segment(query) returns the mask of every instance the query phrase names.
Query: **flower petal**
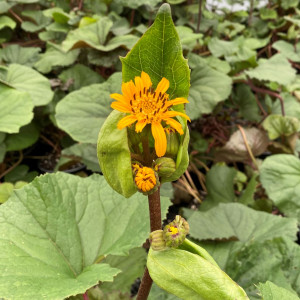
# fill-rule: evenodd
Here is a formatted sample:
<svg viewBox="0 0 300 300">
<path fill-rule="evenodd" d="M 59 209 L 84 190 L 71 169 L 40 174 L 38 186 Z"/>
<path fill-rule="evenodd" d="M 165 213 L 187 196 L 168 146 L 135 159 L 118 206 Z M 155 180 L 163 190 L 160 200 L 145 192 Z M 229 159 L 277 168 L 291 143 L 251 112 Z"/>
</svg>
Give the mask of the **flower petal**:
<svg viewBox="0 0 300 300">
<path fill-rule="evenodd" d="M 110 96 L 111 98 L 121 102 L 122 103 L 127 104 L 130 102 L 126 100 L 123 95 L 116 93 L 112 94 L 110 94 Z"/>
<path fill-rule="evenodd" d="M 141 76 L 141 78 L 143 82 L 144 86 L 146 89 L 146 90 L 150 88 L 152 85 L 152 84 L 151 80 L 149 76 L 146 72 L 142 71 Z"/>
<path fill-rule="evenodd" d="M 119 121 L 117 127 L 119 128 L 117 129 L 122 129 L 130 125 L 136 121 L 137 121 L 137 120 L 136 116 L 130 115 L 127 116 L 123 118 Z"/>
<path fill-rule="evenodd" d="M 133 82 L 131 79 L 131 81 L 124 83 L 122 83 L 122 92 L 124 96 L 128 102 L 133 98 L 134 90 L 135 92 L 135 87 Z"/>
<path fill-rule="evenodd" d="M 186 103 L 190 103 L 189 102 L 187 99 L 183 98 L 176 98 L 172 100 L 166 102 L 165 107 L 169 107 L 175 105 Z"/>
<path fill-rule="evenodd" d="M 112 102 L 111 105 L 112 108 L 121 112 L 130 113 L 131 113 L 131 109 L 130 105 L 119 102 Z"/>
<path fill-rule="evenodd" d="M 135 131 L 139 133 L 139 132 L 143 132 L 142 131 L 147 124 L 146 120 L 139 120 L 136 124 Z"/>
<path fill-rule="evenodd" d="M 184 133 L 181 125 L 179 122 L 171 118 L 168 118 L 166 121 L 166 123 L 176 130 L 181 136 Z"/>
<path fill-rule="evenodd" d="M 190 121 L 190 118 L 185 114 L 181 112 L 175 111 L 169 111 L 165 112 L 162 116 L 162 120 L 163 119 L 171 118 L 177 116 L 181 116 Z"/>
<path fill-rule="evenodd" d="M 152 123 L 151 126 L 152 135 L 153 135 L 155 142 L 155 147 L 156 153 L 158 157 L 162 157 L 166 152 L 167 145 L 167 141 L 165 133 L 161 123 Z"/>
<path fill-rule="evenodd" d="M 135 78 L 135 82 L 136 92 L 138 96 L 142 90 L 143 92 L 144 84 L 143 86 L 143 82 L 141 78 L 142 77 L 136 76 Z"/>
<path fill-rule="evenodd" d="M 163 94 L 168 90 L 169 86 L 169 80 L 168 80 L 164 77 L 163 77 L 157 86 L 156 91 L 155 89 L 156 95 L 159 95 L 159 93 Z"/>
</svg>

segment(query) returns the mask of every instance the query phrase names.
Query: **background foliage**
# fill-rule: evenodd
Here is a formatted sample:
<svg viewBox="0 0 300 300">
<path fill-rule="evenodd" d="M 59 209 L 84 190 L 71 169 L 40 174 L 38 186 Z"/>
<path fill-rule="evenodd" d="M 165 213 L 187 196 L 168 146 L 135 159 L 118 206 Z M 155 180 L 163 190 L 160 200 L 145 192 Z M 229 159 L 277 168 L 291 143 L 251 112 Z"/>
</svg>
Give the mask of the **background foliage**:
<svg viewBox="0 0 300 300">
<path fill-rule="evenodd" d="M 109 93 L 120 93 L 122 65 L 119 56 L 125 56 L 152 23 L 161 1 L 153 0 L 88 0 L 84 1 L 44 0 L 6 0 L 0 2 L 0 202 L 5 203 L 0 207 L 1 229 L 1 257 L 6 264 L 1 264 L 1 280 L 0 297 L 21 297 L 31 299 L 42 299 L 44 291 L 38 277 L 23 277 L 27 267 L 36 268 L 36 272 L 61 288 L 48 291 L 54 299 L 72 296 L 74 300 L 81 298 L 87 288 L 90 299 L 129 299 L 135 292 L 146 261 L 146 252 L 141 246 L 148 235 L 147 206 L 144 197 L 136 195 L 126 200 L 115 194 L 102 178 L 96 155 L 96 143 L 99 130 L 111 110 Z M 217 1 L 201 1 L 167 0 L 171 5 L 173 19 L 191 70 L 191 86 L 186 109 L 192 121 L 189 125 L 191 138 L 189 167 L 185 174 L 173 184 L 164 184 L 162 191 L 164 197 L 163 213 L 170 221 L 178 211 L 188 219 L 191 229 L 190 238 L 208 250 L 223 270 L 245 289 L 251 299 L 297 299 L 300 292 L 299 248 L 300 190 L 299 132 L 300 128 L 300 19 L 299 0 L 239 1 L 229 1 L 225 8 Z M 98 211 L 99 224 L 88 224 L 101 231 L 109 227 L 113 236 L 120 235 L 113 241 L 102 232 L 80 232 L 81 224 L 90 218 L 91 211 Z M 154 285 L 149 299 L 177 299 Z M 54 275 L 47 250 L 52 247 L 53 265 L 60 265 L 59 276 Z M 34 282 L 40 287 L 41 295 L 34 295 L 28 287 Z M 82 245 L 94 253 L 89 255 L 77 251 Z M 153 63 L 153 77 L 159 65 L 159 60 Z M 77 201 L 87 206 L 75 209 Z M 155 45 L 149 43 L 149 51 L 155 51 Z M 66 226 L 73 228 L 68 233 L 64 232 Z M 58 169 L 78 176 L 60 173 Z M 48 172 L 55 172 L 41 177 L 35 177 Z M 22 255 L 22 259 L 16 260 L 14 255 Z M 245 8 L 236 9 L 238 2 Z M 100 279 L 102 284 L 92 288 Z M 74 269 L 79 278 L 74 279 Z M 107 201 L 107 195 L 114 201 Z M 168 198 L 173 200 L 171 207 Z"/>
</svg>

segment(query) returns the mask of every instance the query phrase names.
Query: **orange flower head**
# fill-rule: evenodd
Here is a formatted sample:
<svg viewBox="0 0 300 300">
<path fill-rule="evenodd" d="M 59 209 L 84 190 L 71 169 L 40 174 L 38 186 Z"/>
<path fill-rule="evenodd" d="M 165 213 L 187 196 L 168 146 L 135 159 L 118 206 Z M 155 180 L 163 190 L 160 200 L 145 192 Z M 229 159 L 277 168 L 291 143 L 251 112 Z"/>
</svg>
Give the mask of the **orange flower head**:
<svg viewBox="0 0 300 300">
<path fill-rule="evenodd" d="M 151 124 L 151 131 L 155 141 L 155 148 L 157 156 L 160 157 L 165 155 L 167 147 L 167 140 L 163 125 L 168 125 L 182 135 L 183 131 L 181 124 L 173 118 L 177 116 L 181 116 L 189 120 L 190 120 L 186 114 L 176 111 L 170 109 L 172 106 L 189 102 L 184 98 L 176 98 L 172 100 L 169 100 L 169 96 L 166 92 L 169 87 L 169 80 L 162 78 L 154 91 L 152 88 L 152 83 L 148 73 L 142 72 L 140 78 L 139 76 L 135 77 L 135 84 L 132 80 L 122 84 L 122 94 L 111 94 L 111 98 L 118 100 L 111 104 L 111 107 L 116 110 L 129 114 L 120 120 L 117 128 L 122 129 L 136 122 L 135 129 L 136 132 L 141 132 L 147 124 Z"/>
<path fill-rule="evenodd" d="M 137 187 L 141 192 L 146 193 L 150 191 L 156 187 L 157 183 L 157 182 L 154 170 L 150 168 L 146 167 L 140 167 L 137 171 L 135 177 L 135 183 Z"/>
</svg>

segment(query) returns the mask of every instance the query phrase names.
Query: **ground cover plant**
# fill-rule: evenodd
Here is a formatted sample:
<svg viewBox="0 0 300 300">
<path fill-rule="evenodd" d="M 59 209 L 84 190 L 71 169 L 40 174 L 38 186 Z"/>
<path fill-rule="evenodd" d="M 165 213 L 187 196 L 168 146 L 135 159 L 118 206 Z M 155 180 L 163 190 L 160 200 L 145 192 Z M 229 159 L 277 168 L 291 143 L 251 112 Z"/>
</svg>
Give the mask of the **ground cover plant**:
<svg viewBox="0 0 300 300">
<path fill-rule="evenodd" d="M 300 13 L 298 0 L 228 1 L 228 8 L 220 8 L 219 2 L 170 0 L 164 4 L 160 1 L 87 0 L 83 1 L 8 0 L 0 2 L 0 203 L 1 260 L 0 297 L 6 299 L 217 299 L 300 299 L 300 250 L 299 246 L 300 190 L 299 132 L 300 128 Z M 238 10 L 232 8 L 239 2 L 246 7 Z"/>
</svg>

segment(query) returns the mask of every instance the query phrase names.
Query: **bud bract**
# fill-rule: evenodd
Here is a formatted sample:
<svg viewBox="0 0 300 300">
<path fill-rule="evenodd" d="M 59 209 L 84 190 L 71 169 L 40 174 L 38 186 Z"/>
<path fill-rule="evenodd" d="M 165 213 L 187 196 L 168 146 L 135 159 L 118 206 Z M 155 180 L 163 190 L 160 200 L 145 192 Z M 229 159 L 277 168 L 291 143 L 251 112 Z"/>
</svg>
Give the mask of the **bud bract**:
<svg viewBox="0 0 300 300">
<path fill-rule="evenodd" d="M 153 250 L 158 251 L 164 250 L 166 249 L 166 245 L 163 234 L 163 230 L 157 230 L 150 233 L 149 238 L 150 243 Z"/>
<path fill-rule="evenodd" d="M 176 169 L 176 165 L 174 160 L 172 158 L 166 157 L 162 157 L 155 160 L 155 171 L 157 171 L 159 177 L 161 177 L 165 178 L 170 176 L 174 173 Z"/>
</svg>

